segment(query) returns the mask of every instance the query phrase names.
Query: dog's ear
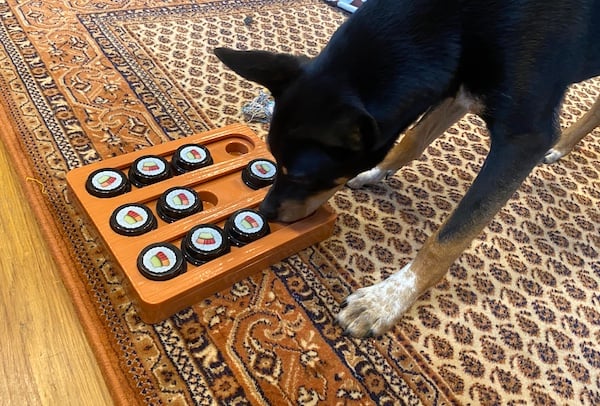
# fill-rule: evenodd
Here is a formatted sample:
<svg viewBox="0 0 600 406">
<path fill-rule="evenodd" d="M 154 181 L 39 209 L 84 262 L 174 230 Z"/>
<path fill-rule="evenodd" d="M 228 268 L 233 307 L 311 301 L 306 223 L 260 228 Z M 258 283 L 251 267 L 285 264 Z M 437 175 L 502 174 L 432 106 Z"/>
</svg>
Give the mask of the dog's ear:
<svg viewBox="0 0 600 406">
<path fill-rule="evenodd" d="M 356 127 L 360 134 L 360 146 L 362 151 L 371 151 L 378 143 L 380 136 L 379 126 L 373 116 L 366 112 L 367 111 L 362 111 L 358 116 L 356 123 Z"/>
<path fill-rule="evenodd" d="M 356 116 L 353 123 L 351 125 L 351 129 L 341 141 L 341 146 L 357 152 L 370 150 L 374 143 L 378 133 L 378 127 L 374 119 L 370 115 L 365 113 Z"/>
<path fill-rule="evenodd" d="M 313 137 L 318 142 L 332 148 L 343 150 L 349 150 L 357 152 L 366 152 L 371 150 L 378 142 L 380 132 L 379 127 L 375 119 L 367 112 L 361 109 L 347 108 L 344 109 L 344 115 L 340 117 L 336 127 L 343 130 L 337 132 L 333 132 L 326 136 L 317 132 L 309 133 L 308 137 Z"/>
<path fill-rule="evenodd" d="M 268 88 L 275 97 L 281 94 L 285 87 L 300 75 L 302 71 L 302 65 L 309 59 L 304 57 L 265 51 L 238 51 L 226 48 L 216 48 L 214 51 L 215 55 L 226 65 L 244 78 L 262 85 Z"/>
</svg>

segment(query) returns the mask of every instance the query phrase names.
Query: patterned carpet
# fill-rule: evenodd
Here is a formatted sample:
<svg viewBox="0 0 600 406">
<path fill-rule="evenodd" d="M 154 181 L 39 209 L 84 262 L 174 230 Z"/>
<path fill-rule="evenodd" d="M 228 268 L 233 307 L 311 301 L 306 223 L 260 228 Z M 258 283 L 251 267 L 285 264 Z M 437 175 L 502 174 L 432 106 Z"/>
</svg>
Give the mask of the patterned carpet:
<svg viewBox="0 0 600 406">
<path fill-rule="evenodd" d="M 489 226 L 452 267 L 447 277 L 413 306 L 396 329 L 378 339 L 361 340 L 344 337 L 333 321 L 342 299 L 355 288 L 375 282 L 407 263 L 460 199 L 480 167 L 489 147 L 482 120 L 469 115 L 428 148 L 424 156 L 382 184 L 355 191 L 344 189 L 330 201 L 339 217 L 333 236 L 155 325 L 143 324 L 124 291 L 117 271 L 106 258 L 94 233 L 73 208 L 66 190 L 65 173 L 70 169 L 144 147 L 243 120 L 240 108 L 259 94 L 260 89 L 224 68 L 210 52 L 213 47 L 257 48 L 316 55 L 347 14 L 318 0 L 230 0 L 211 2 L 139 0 L 92 0 L 20 2 L 0 0 L 0 90 L 2 94 L 2 139 L 13 152 L 18 173 L 42 181 L 45 193 L 31 191 L 33 208 L 49 240 L 117 403 L 174 404 L 428 405 L 457 404 L 600 404 L 600 131 L 587 136 L 571 155 L 554 165 L 538 167 Z M 566 126 L 584 113 L 600 93 L 600 79 L 573 86 L 567 97 L 560 124 Z M 263 137 L 268 126 L 251 125 Z"/>
</svg>

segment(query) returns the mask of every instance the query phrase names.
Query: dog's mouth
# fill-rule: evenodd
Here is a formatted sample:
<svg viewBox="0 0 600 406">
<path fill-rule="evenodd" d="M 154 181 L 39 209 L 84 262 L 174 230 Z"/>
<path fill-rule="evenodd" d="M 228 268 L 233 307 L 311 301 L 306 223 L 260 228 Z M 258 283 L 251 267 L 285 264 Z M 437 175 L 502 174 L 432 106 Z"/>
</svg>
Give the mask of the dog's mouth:
<svg viewBox="0 0 600 406">
<path fill-rule="evenodd" d="M 297 221 L 311 215 L 340 189 L 343 185 L 334 188 L 311 196 L 304 200 L 283 199 L 279 200 L 273 197 L 271 193 L 268 194 L 258 210 L 270 220 L 281 222 L 289 223 Z"/>
<path fill-rule="evenodd" d="M 271 220 L 288 223 L 294 222 L 309 216 L 315 212 L 318 207 L 312 207 L 312 205 L 308 206 L 304 205 L 300 202 L 290 201 L 284 201 L 280 206 L 276 214 L 271 216 Z M 265 212 L 262 209 L 261 212 Z"/>
</svg>

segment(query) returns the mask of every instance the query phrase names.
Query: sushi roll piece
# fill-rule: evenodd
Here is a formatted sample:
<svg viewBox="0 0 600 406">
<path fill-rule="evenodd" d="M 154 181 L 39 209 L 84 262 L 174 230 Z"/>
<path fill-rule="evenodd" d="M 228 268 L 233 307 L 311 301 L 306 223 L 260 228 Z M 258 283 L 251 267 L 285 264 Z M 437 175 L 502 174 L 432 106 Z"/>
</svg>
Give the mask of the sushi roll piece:
<svg viewBox="0 0 600 406">
<path fill-rule="evenodd" d="M 171 163 L 175 174 L 182 174 L 197 169 L 213 164 L 212 156 L 207 148 L 198 144 L 187 144 L 178 148 L 173 155 Z"/>
<path fill-rule="evenodd" d="M 169 164 L 163 157 L 151 155 L 146 155 L 135 160 L 129 170 L 129 179 L 133 185 L 140 188 L 172 177 L 172 172 Z"/>
<path fill-rule="evenodd" d="M 264 217 L 257 211 L 249 209 L 242 209 L 232 214 L 225 223 L 225 230 L 231 243 L 236 246 L 242 246 L 253 241 L 260 239 L 270 233 L 270 228 L 268 223 Z"/>
<path fill-rule="evenodd" d="M 141 251 L 137 260 L 137 265 L 138 269 L 146 278 L 159 281 L 162 281 L 170 279 L 185 272 L 187 268 L 187 264 L 179 248 L 169 243 L 156 243 L 148 246 Z"/>
<path fill-rule="evenodd" d="M 222 229 L 215 225 L 209 224 L 201 224 L 190 229 L 183 239 L 181 245 L 184 256 L 188 261 L 194 265 L 198 266 L 225 254 L 230 252 L 230 245 L 226 235 Z"/>
<path fill-rule="evenodd" d="M 156 210 L 160 218 L 169 223 L 173 222 L 203 210 L 203 204 L 198 194 L 192 189 L 184 187 L 175 187 L 167 190 L 160 196 L 157 202 Z"/>
<path fill-rule="evenodd" d="M 131 191 L 131 185 L 125 175 L 121 170 L 112 168 L 104 168 L 92 172 L 88 177 L 85 185 L 87 192 L 94 196 L 101 198 L 108 198 L 117 196 L 125 193 Z"/>
<path fill-rule="evenodd" d="M 147 206 L 140 204 L 124 204 L 115 209 L 112 214 L 109 221 L 112 230 L 121 235 L 128 236 L 138 236 L 157 228 L 157 220 L 153 213 Z"/>
<path fill-rule="evenodd" d="M 274 182 L 277 171 L 277 166 L 273 161 L 266 159 L 257 159 L 249 162 L 246 167 L 242 172 L 242 180 L 246 185 L 255 190 L 271 185 Z"/>
</svg>

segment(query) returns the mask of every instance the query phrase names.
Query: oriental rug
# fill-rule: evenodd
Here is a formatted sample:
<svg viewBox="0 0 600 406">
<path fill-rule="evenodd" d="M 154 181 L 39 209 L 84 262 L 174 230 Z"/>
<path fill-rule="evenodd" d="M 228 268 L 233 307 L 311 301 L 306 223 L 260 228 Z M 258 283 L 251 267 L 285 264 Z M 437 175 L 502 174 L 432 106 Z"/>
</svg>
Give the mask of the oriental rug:
<svg viewBox="0 0 600 406">
<path fill-rule="evenodd" d="M 2 139 L 11 150 L 21 178 L 32 177 L 44 183 L 44 194 L 28 183 L 33 209 L 48 239 L 117 404 L 395 405 L 492 404 L 600 404 L 600 131 L 588 135 L 570 156 L 551 166 L 538 166 L 502 211 L 452 267 L 447 277 L 414 305 L 396 328 L 383 337 L 363 340 L 345 337 L 333 320 L 341 302 L 353 289 L 376 282 L 406 264 L 454 207 L 473 180 L 489 148 L 483 121 L 469 114 L 426 150 L 423 156 L 381 184 L 358 190 L 343 189 L 330 201 L 339 218 L 332 237 L 290 257 L 153 326 L 142 322 L 121 284 L 118 271 L 104 255 L 98 239 L 71 204 L 64 177 L 70 169 L 152 145 L 243 120 L 241 109 L 263 90 L 223 67 L 212 53 L 213 47 L 256 48 L 315 56 L 348 14 L 317 0 L 228 0 L 209 2 L 170 0 L 68 0 L 30 1 L 0 0 L 0 76 Z M 599 79 L 572 86 L 565 100 L 560 123 L 565 127 L 582 115 L 600 93 Z M 269 124 L 250 124 L 263 137 Z"/>
</svg>

